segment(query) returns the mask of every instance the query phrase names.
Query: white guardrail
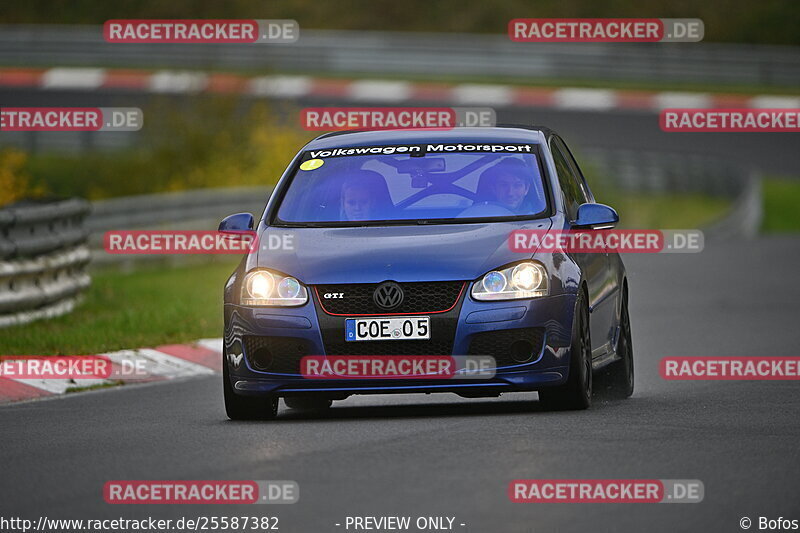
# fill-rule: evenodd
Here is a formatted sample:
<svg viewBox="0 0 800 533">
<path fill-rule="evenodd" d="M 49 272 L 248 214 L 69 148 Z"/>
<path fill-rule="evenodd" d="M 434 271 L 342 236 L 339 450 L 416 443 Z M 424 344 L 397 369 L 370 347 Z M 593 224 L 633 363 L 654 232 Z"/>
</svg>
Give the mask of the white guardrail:
<svg viewBox="0 0 800 533">
<path fill-rule="evenodd" d="M 58 201 L 26 201 L 0 208 L 0 328 L 27 323 L 42 318 L 49 318 L 70 312 L 79 300 L 81 292 L 90 285 L 91 280 L 85 269 L 91 256 L 86 242 L 88 234 L 83 222 L 90 209 L 90 203 L 81 199 L 70 199 Z"/>
</svg>

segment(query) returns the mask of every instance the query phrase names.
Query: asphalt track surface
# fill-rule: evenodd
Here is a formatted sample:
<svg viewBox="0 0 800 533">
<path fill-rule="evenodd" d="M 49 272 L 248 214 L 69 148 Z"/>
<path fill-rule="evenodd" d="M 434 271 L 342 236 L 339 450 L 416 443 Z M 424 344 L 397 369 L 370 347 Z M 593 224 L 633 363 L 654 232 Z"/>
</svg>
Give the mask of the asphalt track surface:
<svg viewBox="0 0 800 533">
<path fill-rule="evenodd" d="M 766 173 L 800 178 L 800 134 L 792 133 L 667 133 L 660 130 L 658 123 L 658 114 L 653 112 L 616 110 L 612 112 L 601 111 L 534 108 L 497 107 L 497 123 L 530 124 L 547 126 L 559 132 L 573 149 L 584 147 L 641 150 L 714 156 L 734 162 L 745 168 L 756 169 Z M 143 107 L 147 121 L 147 105 L 154 98 L 172 98 L 176 104 L 190 99 L 186 95 L 156 96 L 135 92 L 121 91 L 96 91 L 40 90 L 24 88 L 1 88 L 0 93 L 0 104 L 7 106 L 93 107 L 132 106 Z M 304 98 L 290 103 L 297 108 L 308 106 L 349 105 L 364 106 L 363 102 L 353 103 L 317 98 Z M 441 102 L 409 102 L 403 105 L 440 106 Z M 298 110 L 284 108 L 289 120 L 299 120 L 292 117 Z M 107 131 L 106 135 L 121 134 Z M 287 154 L 287 161 L 294 154 Z"/>
<path fill-rule="evenodd" d="M 800 257 L 800 240 L 776 236 L 743 243 L 710 243 L 701 254 L 626 256 L 631 292 L 631 317 L 637 369 L 636 393 L 624 402 L 598 399 L 589 411 L 552 413 L 540 410 L 535 393 L 468 400 L 449 394 L 425 396 L 359 396 L 338 403 L 325 415 L 301 414 L 282 407 L 276 422 L 230 422 L 224 416 L 220 376 L 166 384 L 134 386 L 0 408 L 2 462 L 0 478 L 0 516 L 83 518 L 278 515 L 281 532 L 343 532 L 345 516 L 455 516 L 455 531 L 477 532 L 662 531 L 739 531 L 740 517 L 800 518 L 797 496 L 800 492 L 800 382 L 665 382 L 658 375 L 658 361 L 665 356 L 710 356 L 797 355 L 800 288 L 795 281 Z M 103 502 L 102 487 L 106 481 L 128 479 L 227 479 L 294 480 L 300 484 L 300 501 L 293 505 L 225 506 L 169 505 L 110 505 Z M 700 479 L 705 485 L 705 501 L 692 504 L 513 504 L 506 495 L 510 480 L 521 479 Z"/>
</svg>

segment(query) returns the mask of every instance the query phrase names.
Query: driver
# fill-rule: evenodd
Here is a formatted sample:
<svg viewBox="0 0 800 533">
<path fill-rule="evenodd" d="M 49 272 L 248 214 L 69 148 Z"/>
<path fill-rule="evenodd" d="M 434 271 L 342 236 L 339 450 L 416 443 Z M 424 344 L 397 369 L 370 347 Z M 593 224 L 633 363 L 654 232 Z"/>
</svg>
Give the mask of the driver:
<svg viewBox="0 0 800 533">
<path fill-rule="evenodd" d="M 522 161 L 515 159 L 502 160 L 482 173 L 480 179 L 480 183 L 485 185 L 485 189 L 493 199 L 493 201 L 517 214 L 530 214 L 533 207 L 530 201 L 525 200 L 532 184 L 532 177 L 531 170 L 525 166 Z"/>
</svg>

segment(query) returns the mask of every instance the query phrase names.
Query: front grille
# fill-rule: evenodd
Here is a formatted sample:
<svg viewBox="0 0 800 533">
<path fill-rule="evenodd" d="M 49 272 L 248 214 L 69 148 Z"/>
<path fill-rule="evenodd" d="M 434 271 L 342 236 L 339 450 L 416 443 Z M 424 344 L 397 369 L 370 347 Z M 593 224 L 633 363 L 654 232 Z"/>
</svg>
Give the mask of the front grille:
<svg viewBox="0 0 800 533">
<path fill-rule="evenodd" d="M 340 315 L 353 315 L 417 313 L 426 314 L 442 312 L 454 306 L 465 283 L 461 281 L 447 281 L 443 282 L 414 282 L 398 283 L 404 292 L 404 298 L 402 304 L 389 312 L 376 306 L 373 300 L 373 293 L 380 284 L 357 284 L 319 285 L 315 287 L 324 311 L 329 314 Z M 327 293 L 343 293 L 343 298 L 324 298 Z"/>
<path fill-rule="evenodd" d="M 461 290 L 462 282 L 434 282 L 428 283 L 416 282 L 400 284 L 404 287 L 413 284 L 416 291 L 419 287 L 441 285 L 448 285 L 450 290 L 456 289 L 451 301 L 444 301 L 443 297 L 439 296 L 437 307 L 444 311 L 436 314 L 422 312 L 421 315 L 430 315 L 431 338 L 427 340 L 402 340 L 345 342 L 345 317 L 328 315 L 317 306 L 317 315 L 325 351 L 329 355 L 354 355 L 361 356 L 378 355 L 451 355 L 463 296 L 459 297 Z M 411 302 L 417 307 L 411 307 L 405 300 L 400 309 L 431 309 L 435 306 L 429 301 L 427 306 L 422 302 Z M 320 297 L 324 294 L 323 287 L 318 287 Z M 320 305 L 320 301 L 313 292 L 315 303 Z M 359 309 L 358 313 L 364 313 L 364 309 Z M 414 311 L 398 311 L 394 312 L 416 312 Z M 373 296 L 369 292 L 370 301 Z"/>
<path fill-rule="evenodd" d="M 471 339 L 467 355 L 488 355 L 494 357 L 497 367 L 523 364 L 534 360 L 541 351 L 545 336 L 545 328 L 520 328 L 516 329 L 506 329 L 489 331 L 475 334 Z"/>
<path fill-rule="evenodd" d="M 300 374 L 300 362 L 303 356 L 311 355 L 310 345 L 306 340 L 292 337 L 268 336 L 243 336 L 244 350 L 250 367 L 258 371 L 291 374 Z"/>
</svg>

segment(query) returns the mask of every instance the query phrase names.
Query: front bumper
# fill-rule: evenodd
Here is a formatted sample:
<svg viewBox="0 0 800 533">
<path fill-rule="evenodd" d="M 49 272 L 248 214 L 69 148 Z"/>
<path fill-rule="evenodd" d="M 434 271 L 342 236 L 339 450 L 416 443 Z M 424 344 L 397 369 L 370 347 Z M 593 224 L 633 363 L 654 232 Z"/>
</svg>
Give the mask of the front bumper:
<svg viewBox="0 0 800 533">
<path fill-rule="evenodd" d="M 243 395 L 275 394 L 282 396 L 315 394 L 336 399 L 355 394 L 454 392 L 466 396 L 489 396 L 504 392 L 531 391 L 564 383 L 567 376 L 575 295 L 565 294 L 533 299 L 496 302 L 477 302 L 470 297 L 468 283 L 456 305 L 446 313 L 431 315 L 432 342 L 426 344 L 420 341 L 373 341 L 345 344 L 343 334 L 345 317 L 326 314 L 313 290 L 308 304 L 293 308 L 257 308 L 225 304 L 225 360 L 233 389 Z M 487 379 L 357 379 L 306 379 L 299 373 L 299 359 L 305 355 L 342 355 L 342 346 L 355 346 L 373 355 L 395 355 L 386 351 L 401 343 L 418 343 L 409 352 L 409 344 L 402 349 L 402 355 L 496 355 L 494 377 Z M 531 352 L 527 358 L 508 355 L 501 340 L 513 341 L 517 338 L 533 339 Z M 263 356 L 266 347 L 273 351 L 266 360 Z M 364 355 L 357 351 L 349 355 Z"/>
</svg>

